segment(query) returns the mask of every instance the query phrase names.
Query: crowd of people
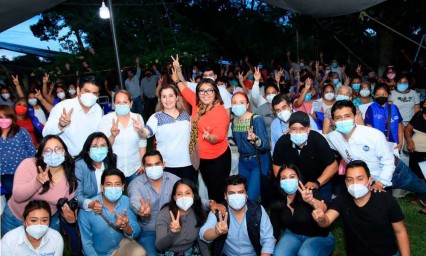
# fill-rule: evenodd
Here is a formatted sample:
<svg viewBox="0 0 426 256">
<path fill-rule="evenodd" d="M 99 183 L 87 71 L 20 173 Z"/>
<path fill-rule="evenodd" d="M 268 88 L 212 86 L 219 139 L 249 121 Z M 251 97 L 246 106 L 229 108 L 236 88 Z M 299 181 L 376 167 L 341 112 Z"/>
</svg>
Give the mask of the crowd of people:
<svg viewBox="0 0 426 256">
<path fill-rule="evenodd" d="M 1 86 L 0 111 L 0 163 L 2 196 L 7 200 L 1 217 L 2 255 L 64 255 L 64 248 L 73 255 L 332 255 L 336 242 L 330 226 L 340 215 L 343 223 L 347 255 L 410 255 L 410 245 L 402 211 L 392 193 L 396 188 L 415 193 L 420 214 L 426 214 L 426 188 L 424 167 L 426 159 L 426 103 L 412 87 L 426 86 L 416 83 L 414 75 L 389 65 L 381 78 L 374 71 L 364 73 L 360 65 L 351 73 L 334 59 L 328 65 L 323 59 L 306 64 L 301 60 L 296 64 L 288 53 L 289 67 L 254 65 L 247 59 L 236 65 L 220 65 L 220 69 L 194 66 L 187 75 L 176 54 L 161 74 L 155 66 L 141 70 L 139 58 L 135 59 L 136 70 L 129 69 L 123 88 L 87 75 L 66 86 L 63 81 L 51 82 L 47 73 L 42 79 L 42 84 L 35 84 L 28 88 L 21 86 L 18 75 L 11 77 L 13 86 Z M 238 174 L 231 174 L 232 146 L 238 150 Z M 111 97 L 112 109 L 99 105 L 98 98 L 104 91 Z M 207 188 L 208 197 L 200 195 L 201 183 Z M 401 159 L 404 154 L 409 156 L 409 163 Z"/>
</svg>

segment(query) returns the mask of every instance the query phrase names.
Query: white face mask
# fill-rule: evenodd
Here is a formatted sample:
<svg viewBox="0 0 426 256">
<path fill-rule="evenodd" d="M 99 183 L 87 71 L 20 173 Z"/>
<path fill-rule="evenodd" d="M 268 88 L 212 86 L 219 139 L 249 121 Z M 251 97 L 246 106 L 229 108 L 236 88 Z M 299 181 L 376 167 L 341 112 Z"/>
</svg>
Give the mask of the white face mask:
<svg viewBox="0 0 426 256">
<path fill-rule="evenodd" d="M 37 99 L 35 98 L 30 98 L 32 99 L 28 99 L 28 103 L 32 106 L 38 105 L 37 104 Z"/>
<path fill-rule="evenodd" d="M 145 168 L 145 172 L 148 178 L 153 179 L 151 180 L 156 180 L 160 179 L 163 175 L 163 166 L 150 166 L 152 167 L 147 167 Z"/>
<path fill-rule="evenodd" d="M 193 205 L 194 201 L 193 197 L 181 197 L 176 200 L 176 205 L 181 209 L 184 211 L 186 211 Z"/>
<path fill-rule="evenodd" d="M 206 79 L 210 79 L 214 81 L 217 79 L 213 76 L 207 76 L 203 78 Z"/>
<path fill-rule="evenodd" d="M 64 99 L 66 95 L 65 94 L 64 92 L 61 92 L 57 93 L 58 98 L 63 99 Z"/>
<path fill-rule="evenodd" d="M 287 122 L 289 119 L 291 115 L 291 112 L 288 110 L 284 110 L 282 111 L 277 115 L 280 120 L 284 122 Z"/>
<path fill-rule="evenodd" d="M 31 225 L 26 227 L 26 231 L 28 234 L 29 235 L 37 240 L 41 238 L 46 234 L 49 229 L 50 228 L 46 225 Z"/>
<path fill-rule="evenodd" d="M 368 193 L 369 189 L 365 185 L 361 184 L 357 184 L 355 183 L 350 185 L 349 185 L 347 189 L 348 189 L 349 194 L 356 199 L 358 199 L 364 196 Z"/>
<path fill-rule="evenodd" d="M 10 94 L 8 93 L 4 93 L 2 94 L 1 94 L 4 99 L 7 100 L 10 98 Z"/>
<path fill-rule="evenodd" d="M 228 203 L 231 208 L 235 210 L 239 210 L 243 208 L 246 203 L 247 197 L 247 195 L 245 194 L 232 194 L 227 196 L 228 198 Z"/>
<path fill-rule="evenodd" d="M 80 95 L 80 99 L 83 105 L 89 108 L 93 106 L 96 102 L 98 98 L 98 97 L 91 93 L 84 93 Z"/>
<path fill-rule="evenodd" d="M 74 89 L 69 89 L 68 92 L 72 95 L 74 95 L 76 92 L 76 90 Z"/>
<path fill-rule="evenodd" d="M 276 95 L 277 94 L 270 94 L 266 96 L 266 101 L 270 104 L 271 104 L 273 99 Z"/>
<path fill-rule="evenodd" d="M 371 91 L 367 89 L 363 89 L 360 91 L 360 95 L 363 97 L 369 97 L 371 92 L 369 92 Z"/>
<path fill-rule="evenodd" d="M 330 92 L 329 93 L 325 93 L 324 96 L 325 99 L 330 101 L 334 99 L 335 95 L 334 93 Z"/>
</svg>

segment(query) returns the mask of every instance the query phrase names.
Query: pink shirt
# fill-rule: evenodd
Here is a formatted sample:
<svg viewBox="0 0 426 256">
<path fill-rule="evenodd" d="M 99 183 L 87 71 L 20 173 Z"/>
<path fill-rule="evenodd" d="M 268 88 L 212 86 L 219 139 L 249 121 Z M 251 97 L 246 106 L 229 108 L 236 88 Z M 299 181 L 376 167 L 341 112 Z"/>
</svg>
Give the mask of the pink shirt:
<svg viewBox="0 0 426 256">
<path fill-rule="evenodd" d="M 41 195 L 39 193 L 42 189 L 42 184 L 36 179 L 37 175 L 36 158 L 28 158 L 23 160 L 17 168 L 14 178 L 13 191 L 12 195 L 8 203 L 10 209 L 15 216 L 22 221 L 24 220 L 22 216 L 25 206 L 32 200 L 45 200 L 50 206 L 52 216 L 58 211 L 56 205 L 59 199 L 64 197 L 71 199 L 74 197 L 75 191 L 69 195 L 69 187 L 65 175 L 59 183 L 51 185 L 48 191 Z"/>
</svg>

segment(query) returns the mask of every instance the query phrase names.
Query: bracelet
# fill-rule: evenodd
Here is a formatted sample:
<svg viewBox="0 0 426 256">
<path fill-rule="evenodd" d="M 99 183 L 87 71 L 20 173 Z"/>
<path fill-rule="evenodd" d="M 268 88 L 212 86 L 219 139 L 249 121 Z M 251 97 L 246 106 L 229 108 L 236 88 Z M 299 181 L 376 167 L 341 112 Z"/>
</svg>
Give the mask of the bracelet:
<svg viewBox="0 0 426 256">
<path fill-rule="evenodd" d="M 317 180 L 316 179 L 313 183 L 317 185 L 318 189 L 319 188 L 321 187 L 321 183 Z"/>
</svg>

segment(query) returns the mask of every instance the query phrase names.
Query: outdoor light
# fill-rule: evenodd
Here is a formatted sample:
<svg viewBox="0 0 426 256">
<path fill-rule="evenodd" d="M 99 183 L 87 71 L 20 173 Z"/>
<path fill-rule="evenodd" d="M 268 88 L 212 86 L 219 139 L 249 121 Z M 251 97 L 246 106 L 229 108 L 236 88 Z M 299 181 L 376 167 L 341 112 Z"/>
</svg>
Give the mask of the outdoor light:
<svg viewBox="0 0 426 256">
<path fill-rule="evenodd" d="M 102 5 L 99 10 L 99 14 L 102 19 L 109 19 L 110 17 L 110 12 L 108 8 L 108 6 L 107 8 L 104 2 L 102 2 Z"/>
</svg>

